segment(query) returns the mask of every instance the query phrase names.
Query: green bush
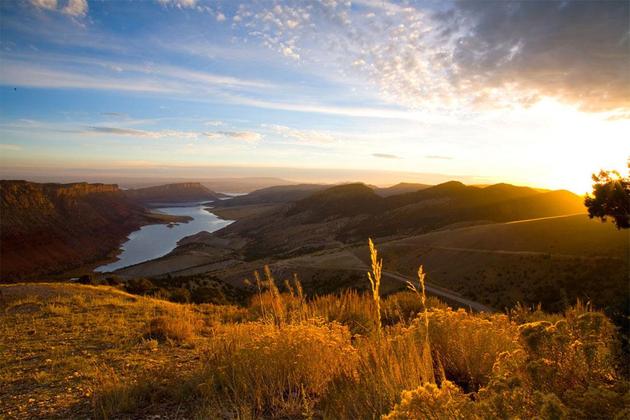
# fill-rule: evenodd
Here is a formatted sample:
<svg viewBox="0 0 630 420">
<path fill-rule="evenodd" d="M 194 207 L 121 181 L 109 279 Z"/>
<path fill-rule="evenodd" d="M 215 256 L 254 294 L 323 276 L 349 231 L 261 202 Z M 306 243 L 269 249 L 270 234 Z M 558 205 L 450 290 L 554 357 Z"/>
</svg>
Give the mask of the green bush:
<svg viewBox="0 0 630 420">
<path fill-rule="evenodd" d="M 134 278 L 128 280 L 125 286 L 125 288 L 129 293 L 143 295 L 147 294 L 151 292 L 155 289 L 155 285 L 149 280 L 145 278 Z"/>
</svg>

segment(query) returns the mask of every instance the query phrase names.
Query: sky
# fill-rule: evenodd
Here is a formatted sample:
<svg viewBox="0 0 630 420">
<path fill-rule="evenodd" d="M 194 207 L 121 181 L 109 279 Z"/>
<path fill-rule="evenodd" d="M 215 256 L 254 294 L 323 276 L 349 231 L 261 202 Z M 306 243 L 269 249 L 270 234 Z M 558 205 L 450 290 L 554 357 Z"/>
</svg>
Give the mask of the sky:
<svg viewBox="0 0 630 420">
<path fill-rule="evenodd" d="M 0 162 L 2 177 L 95 173 L 104 175 L 205 177 L 220 176 L 277 176 L 296 181 L 319 182 L 363 181 L 381 185 L 404 181 L 436 183 L 454 178 L 472 184 L 503 182 L 547 188 L 565 188 L 581 194 L 589 190 L 591 173 L 604 169 L 625 170 L 630 148 L 630 1 L 412 1 L 362 0 L 283 1 L 149 0 L 140 1 L 58 0 L 0 1 Z"/>
</svg>

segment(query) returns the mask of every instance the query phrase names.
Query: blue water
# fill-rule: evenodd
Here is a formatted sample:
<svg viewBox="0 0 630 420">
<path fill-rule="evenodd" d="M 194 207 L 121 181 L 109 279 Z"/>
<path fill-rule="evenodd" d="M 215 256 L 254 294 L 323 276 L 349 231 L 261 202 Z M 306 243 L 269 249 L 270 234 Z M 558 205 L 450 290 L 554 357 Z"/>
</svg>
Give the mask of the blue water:
<svg viewBox="0 0 630 420">
<path fill-rule="evenodd" d="M 213 232 L 229 225 L 233 221 L 223 220 L 205 210 L 203 205 L 196 204 L 189 207 L 165 207 L 152 209 L 152 211 L 171 215 L 184 216 L 189 216 L 194 219 L 186 223 L 179 223 L 172 227 L 163 224 L 147 225 L 130 234 L 127 241 L 122 244 L 120 253 L 117 261 L 98 267 L 94 271 L 103 272 L 110 272 L 118 269 L 150 260 L 166 255 L 176 247 L 178 241 L 187 236 L 193 235 L 202 231 Z"/>
</svg>

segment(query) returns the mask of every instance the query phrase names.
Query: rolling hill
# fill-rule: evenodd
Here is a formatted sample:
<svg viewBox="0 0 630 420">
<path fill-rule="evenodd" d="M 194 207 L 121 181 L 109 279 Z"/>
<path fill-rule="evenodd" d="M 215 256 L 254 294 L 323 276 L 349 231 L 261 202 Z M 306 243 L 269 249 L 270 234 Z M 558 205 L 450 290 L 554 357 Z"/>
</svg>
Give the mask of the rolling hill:
<svg viewBox="0 0 630 420">
<path fill-rule="evenodd" d="M 212 191 L 198 182 L 186 182 L 184 183 L 178 183 L 135 189 L 125 190 L 125 195 L 131 199 L 146 205 L 172 203 L 211 201 L 217 201 L 228 196 Z"/>
<path fill-rule="evenodd" d="M 300 257 L 330 253 L 356 244 L 363 248 L 368 237 L 384 240 L 401 239 L 443 229 L 579 213 L 584 213 L 580 197 L 563 191 L 549 192 L 502 184 L 485 187 L 470 187 L 457 182 L 450 182 L 419 191 L 385 198 L 380 196 L 371 188 L 362 184 L 341 185 L 314 192 L 305 198 L 292 202 L 275 204 L 259 212 L 251 212 L 225 228 L 212 234 L 203 233 L 184 239 L 173 253 L 156 261 L 145 263 L 121 272 L 130 276 L 174 274 L 179 275 L 211 272 L 223 278 L 240 280 L 261 265 Z"/>
<path fill-rule="evenodd" d="M 389 187 L 373 187 L 374 191 L 381 197 L 386 197 L 408 193 L 412 193 L 431 187 L 431 185 L 425 184 L 414 183 L 410 183 L 402 182 Z"/>
<path fill-rule="evenodd" d="M 482 188 L 469 186 L 453 181 L 415 192 L 382 198 L 372 189 L 363 184 L 349 184 L 336 186 L 316 192 L 305 198 L 279 207 L 272 212 L 240 220 L 218 233 L 217 236 L 236 235 L 249 239 L 249 248 L 256 248 L 252 255 L 281 255 L 286 252 L 319 248 L 337 243 L 352 243 L 366 238 L 416 234 L 439 229 L 452 224 L 500 222 L 585 212 L 581 198 L 566 191 L 539 192 L 533 189 L 502 184 Z"/>
<path fill-rule="evenodd" d="M 629 268 L 630 243 L 626 232 L 618 231 L 611 223 L 602 223 L 580 214 L 503 223 L 497 223 L 441 230 L 378 243 L 387 267 L 391 270 L 412 276 L 416 267 L 420 262 L 430 274 L 429 281 L 460 293 L 467 297 L 500 309 L 511 307 L 518 302 L 530 305 L 541 303 L 544 310 L 558 311 L 580 299 L 606 309 L 612 315 L 627 312 L 627 275 Z M 365 250 L 358 248 L 356 254 L 364 261 L 368 261 Z"/>
<path fill-rule="evenodd" d="M 295 185 L 286 185 L 274 186 L 257 190 L 245 195 L 235 197 L 215 204 L 219 207 L 231 207 L 255 205 L 268 204 L 282 204 L 300 200 L 305 198 L 318 191 L 328 188 L 330 187 L 326 185 L 314 184 L 299 184 Z"/>
</svg>

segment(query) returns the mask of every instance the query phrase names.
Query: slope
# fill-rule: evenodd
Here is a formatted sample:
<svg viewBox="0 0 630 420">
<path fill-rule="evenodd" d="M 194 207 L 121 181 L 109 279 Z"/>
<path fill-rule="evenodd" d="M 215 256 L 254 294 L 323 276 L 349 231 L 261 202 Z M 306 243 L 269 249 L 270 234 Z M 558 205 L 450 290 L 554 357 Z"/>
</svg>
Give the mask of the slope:
<svg viewBox="0 0 630 420">
<path fill-rule="evenodd" d="M 147 213 L 143 207 L 129 199 L 116 185 L 79 183 L 71 184 L 41 184 L 24 181 L 0 181 L 0 274 L 2 282 L 64 271 L 107 257 L 129 233 L 150 222 L 156 223 L 175 219 Z"/>
</svg>

